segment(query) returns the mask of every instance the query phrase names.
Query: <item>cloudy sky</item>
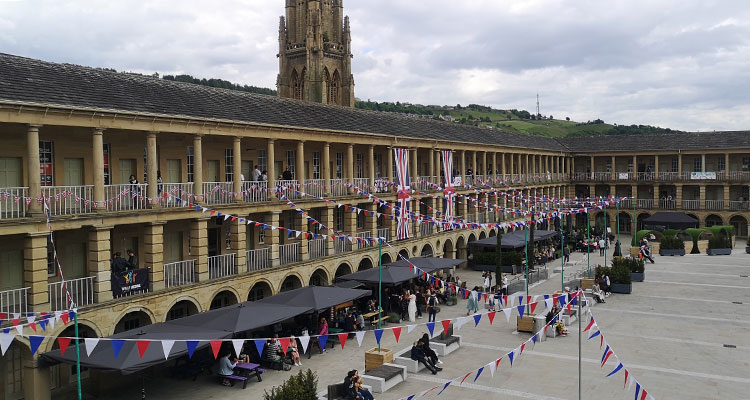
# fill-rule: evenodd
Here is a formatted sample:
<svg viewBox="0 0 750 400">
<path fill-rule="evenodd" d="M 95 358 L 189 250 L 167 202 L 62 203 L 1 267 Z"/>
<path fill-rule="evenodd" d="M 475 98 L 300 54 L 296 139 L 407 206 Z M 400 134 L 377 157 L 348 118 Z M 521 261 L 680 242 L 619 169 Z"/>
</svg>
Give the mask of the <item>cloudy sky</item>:
<svg viewBox="0 0 750 400">
<path fill-rule="evenodd" d="M 345 11 L 352 20 L 356 97 L 364 99 L 432 104 L 478 103 L 501 108 L 535 109 L 536 93 L 540 94 L 542 114 L 582 121 L 601 118 L 607 122 L 628 124 L 639 123 L 685 130 L 750 130 L 750 3 L 746 0 L 446 0 L 415 1 L 391 0 L 344 0 Z M 277 73 L 278 17 L 284 13 L 284 0 L 159 1 L 39 0 L 0 0 L 0 51 L 45 60 L 141 72 L 223 78 L 232 82 L 274 88 Z"/>
</svg>

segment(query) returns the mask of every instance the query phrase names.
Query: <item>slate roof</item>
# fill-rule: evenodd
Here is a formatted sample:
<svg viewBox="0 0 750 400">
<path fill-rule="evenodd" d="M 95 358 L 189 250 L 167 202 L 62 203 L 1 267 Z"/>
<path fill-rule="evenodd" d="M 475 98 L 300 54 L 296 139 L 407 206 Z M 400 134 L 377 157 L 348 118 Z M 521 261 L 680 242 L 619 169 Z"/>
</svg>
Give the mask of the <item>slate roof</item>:
<svg viewBox="0 0 750 400">
<path fill-rule="evenodd" d="M 21 102 L 48 106 L 77 107 L 127 113 L 147 113 L 181 117 L 203 118 L 294 127 L 381 134 L 422 139 L 433 139 L 560 151 L 567 150 L 556 139 L 513 133 L 440 121 L 413 118 L 393 113 L 377 112 L 320 104 L 165 80 L 136 74 L 120 73 L 95 68 L 49 62 L 0 53 L 0 102 Z"/>
<path fill-rule="evenodd" d="M 663 150 L 667 151 L 688 150 L 723 149 L 750 148 L 750 131 L 723 131 L 721 132 L 693 132 L 644 135 L 613 135 L 590 137 L 576 137 L 562 138 L 558 141 L 572 152 L 577 153 L 618 152 L 649 151 L 658 151 Z"/>
</svg>

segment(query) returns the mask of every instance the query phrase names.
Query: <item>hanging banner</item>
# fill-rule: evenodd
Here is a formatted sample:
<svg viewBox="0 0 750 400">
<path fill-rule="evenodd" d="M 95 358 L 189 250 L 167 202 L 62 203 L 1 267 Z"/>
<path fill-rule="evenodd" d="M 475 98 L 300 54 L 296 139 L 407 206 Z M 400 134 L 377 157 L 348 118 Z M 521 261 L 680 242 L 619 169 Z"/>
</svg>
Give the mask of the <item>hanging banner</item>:
<svg viewBox="0 0 750 400">
<path fill-rule="evenodd" d="M 691 172 L 690 175 L 690 179 L 693 180 L 716 180 L 717 178 L 716 172 Z"/>
<path fill-rule="evenodd" d="M 397 197 L 399 206 L 397 222 L 397 231 L 396 240 L 408 239 L 410 235 L 409 203 L 411 198 L 410 194 L 409 179 L 408 156 L 408 150 L 403 148 L 394 148 L 394 155 L 396 163 L 396 171 L 398 183 L 397 190 Z"/>
<path fill-rule="evenodd" d="M 454 198 L 456 193 L 452 175 L 453 170 L 452 151 L 450 150 L 442 150 L 441 152 L 444 169 L 444 178 L 445 182 L 444 187 L 445 203 L 444 210 L 444 218 L 446 221 L 446 229 L 450 229 L 452 224 L 451 221 L 454 215 Z"/>
<path fill-rule="evenodd" d="M 115 298 L 143 292 L 149 290 L 149 271 L 148 267 L 143 269 L 130 270 L 122 273 L 113 272 L 111 278 L 112 291 Z"/>
</svg>

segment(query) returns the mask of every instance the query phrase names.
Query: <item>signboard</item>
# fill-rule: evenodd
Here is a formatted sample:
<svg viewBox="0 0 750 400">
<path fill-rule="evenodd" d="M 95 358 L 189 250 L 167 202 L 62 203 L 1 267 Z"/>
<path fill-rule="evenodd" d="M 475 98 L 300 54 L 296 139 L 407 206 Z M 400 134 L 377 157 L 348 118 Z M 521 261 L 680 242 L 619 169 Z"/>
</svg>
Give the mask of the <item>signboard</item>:
<svg viewBox="0 0 750 400">
<path fill-rule="evenodd" d="M 691 180 L 715 180 L 717 179 L 716 174 L 716 172 L 691 172 Z"/>
<path fill-rule="evenodd" d="M 629 173 L 625 172 L 622 172 L 618 173 L 618 179 L 623 180 L 628 180 L 629 178 Z"/>
<path fill-rule="evenodd" d="M 111 284 L 114 298 L 120 297 L 148 291 L 149 287 L 149 271 L 148 267 L 143 269 L 139 269 L 129 270 L 121 274 L 114 272 L 112 273 Z"/>
</svg>

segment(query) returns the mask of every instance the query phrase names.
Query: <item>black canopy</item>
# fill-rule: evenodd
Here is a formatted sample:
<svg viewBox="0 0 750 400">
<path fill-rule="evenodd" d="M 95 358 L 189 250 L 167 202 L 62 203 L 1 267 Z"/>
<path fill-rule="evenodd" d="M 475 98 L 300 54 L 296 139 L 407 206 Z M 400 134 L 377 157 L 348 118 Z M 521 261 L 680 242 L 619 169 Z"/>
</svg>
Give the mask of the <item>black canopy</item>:
<svg viewBox="0 0 750 400">
<path fill-rule="evenodd" d="M 438 270 L 449 268 L 460 265 L 466 262 L 466 260 L 460 259 L 441 258 L 433 257 L 417 257 L 411 259 L 408 261 L 402 259 L 392 263 L 384 265 L 384 267 L 409 267 L 411 260 L 411 264 L 423 270 L 428 273 Z"/>
<path fill-rule="evenodd" d="M 382 283 L 386 285 L 397 285 L 418 277 L 417 276 L 414 271 L 408 268 L 400 267 L 394 267 L 384 266 L 382 269 Z M 377 284 L 379 280 L 379 272 L 378 268 L 371 268 L 336 278 L 337 281 L 355 281 L 370 284 Z"/>
<path fill-rule="evenodd" d="M 314 310 L 312 306 L 299 306 L 282 304 L 255 302 L 247 302 L 229 306 L 171 321 L 168 324 L 183 326 L 187 328 L 194 327 L 207 327 L 237 333 L 268 326 Z"/>
<path fill-rule="evenodd" d="M 502 249 L 514 249 L 524 247 L 527 233 L 522 230 L 518 230 L 503 235 L 502 240 Z M 497 244 L 497 237 L 489 237 L 487 238 L 469 243 L 469 245 L 475 247 L 495 249 Z M 559 232 L 550 230 L 535 230 L 534 235 L 534 242 L 538 242 L 559 236 Z"/>
<path fill-rule="evenodd" d="M 256 303 L 267 304 L 269 303 L 289 306 L 308 307 L 313 310 L 321 311 L 331 307 L 371 295 L 371 290 L 352 289 L 337 287 L 309 286 L 281 293 L 261 300 L 256 301 Z"/>
<path fill-rule="evenodd" d="M 698 220 L 684 213 L 674 212 L 656 212 L 651 216 L 643 220 L 644 225 L 646 229 L 664 230 L 665 229 L 677 229 L 698 228 Z"/>
</svg>

